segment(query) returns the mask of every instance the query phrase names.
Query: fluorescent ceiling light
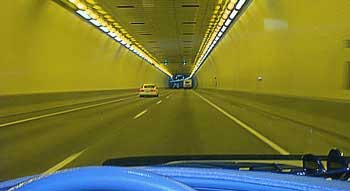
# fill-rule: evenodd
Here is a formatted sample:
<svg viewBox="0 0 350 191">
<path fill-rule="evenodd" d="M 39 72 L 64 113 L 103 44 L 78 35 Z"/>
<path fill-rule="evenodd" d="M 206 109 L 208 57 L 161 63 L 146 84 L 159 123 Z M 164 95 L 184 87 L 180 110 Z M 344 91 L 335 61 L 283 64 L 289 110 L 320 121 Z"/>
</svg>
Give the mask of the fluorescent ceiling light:
<svg viewBox="0 0 350 191">
<path fill-rule="evenodd" d="M 116 34 L 112 32 L 110 32 L 107 34 L 113 38 L 116 37 Z"/>
<path fill-rule="evenodd" d="M 227 28 L 228 27 L 224 26 L 221 28 L 221 32 L 225 32 Z"/>
<path fill-rule="evenodd" d="M 220 31 L 218 34 L 218 37 L 221 37 L 223 33 L 223 32 Z"/>
<path fill-rule="evenodd" d="M 125 45 L 126 44 L 127 44 L 125 41 L 121 40 L 121 44 Z"/>
<path fill-rule="evenodd" d="M 123 40 L 117 36 L 116 35 L 115 40 L 118 40 L 116 41 L 121 42 Z"/>
<path fill-rule="evenodd" d="M 236 8 L 237 9 L 241 9 L 245 3 L 247 1 L 245 0 L 240 0 L 236 5 L 235 9 Z"/>
<path fill-rule="evenodd" d="M 107 33 L 108 32 L 110 31 L 105 27 L 101 26 L 102 27 L 99 27 L 102 31 Z"/>
<path fill-rule="evenodd" d="M 77 10 L 79 11 L 76 11 L 79 15 L 88 20 L 92 19 L 91 18 L 86 12 L 82 10 Z"/>
<path fill-rule="evenodd" d="M 238 11 L 237 10 L 233 10 L 229 17 L 229 18 L 233 20 L 236 16 L 238 13 Z"/>
<path fill-rule="evenodd" d="M 91 23 L 98 27 L 102 25 L 96 20 L 90 20 Z"/>
<path fill-rule="evenodd" d="M 225 26 L 229 26 L 229 24 L 233 21 L 231 19 L 227 19 L 225 23 Z"/>
</svg>

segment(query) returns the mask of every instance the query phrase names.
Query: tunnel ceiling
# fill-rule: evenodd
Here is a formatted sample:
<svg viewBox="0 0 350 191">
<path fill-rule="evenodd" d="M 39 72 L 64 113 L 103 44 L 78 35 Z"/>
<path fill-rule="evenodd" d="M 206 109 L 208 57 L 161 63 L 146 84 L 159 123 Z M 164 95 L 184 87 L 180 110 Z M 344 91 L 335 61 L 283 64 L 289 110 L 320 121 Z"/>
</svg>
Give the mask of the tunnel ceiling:
<svg viewBox="0 0 350 191">
<path fill-rule="evenodd" d="M 166 59 L 168 62 L 166 66 L 171 73 L 176 74 L 190 74 L 193 67 L 194 60 L 207 30 L 216 4 L 221 1 L 213 0 L 95 0 L 98 4 L 112 16 L 114 20 L 118 22 L 122 27 L 163 64 Z"/>
</svg>

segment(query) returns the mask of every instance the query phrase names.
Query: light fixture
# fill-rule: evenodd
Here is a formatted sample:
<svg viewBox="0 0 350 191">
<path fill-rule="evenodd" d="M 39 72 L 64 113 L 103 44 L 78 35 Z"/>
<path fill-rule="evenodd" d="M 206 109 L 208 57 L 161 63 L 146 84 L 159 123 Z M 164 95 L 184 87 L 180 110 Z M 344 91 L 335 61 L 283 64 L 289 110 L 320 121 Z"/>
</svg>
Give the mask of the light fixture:
<svg viewBox="0 0 350 191">
<path fill-rule="evenodd" d="M 106 22 L 101 18 L 97 18 L 99 19 L 95 19 L 103 26 L 107 26 L 108 25 L 107 22 Z"/>
<path fill-rule="evenodd" d="M 110 32 L 107 34 L 113 38 L 116 37 L 116 34 L 113 32 Z"/>
<path fill-rule="evenodd" d="M 91 18 L 88 13 L 82 10 L 79 10 L 75 12 L 77 13 L 84 18 L 88 20 L 92 19 Z"/>
<path fill-rule="evenodd" d="M 230 11 L 228 10 L 226 10 L 223 15 L 222 17 L 223 19 L 227 19 L 227 18 L 230 13 Z"/>
<path fill-rule="evenodd" d="M 220 31 L 217 36 L 220 37 L 222 36 L 223 32 Z"/>
<path fill-rule="evenodd" d="M 231 19 L 227 19 L 225 23 L 225 26 L 229 26 L 232 21 Z"/>
<path fill-rule="evenodd" d="M 221 19 L 218 25 L 221 26 L 224 24 L 225 20 L 226 19 L 221 18 Z"/>
<path fill-rule="evenodd" d="M 103 32 L 108 33 L 109 31 L 106 27 L 100 26 L 102 27 L 99 27 Z"/>
<path fill-rule="evenodd" d="M 77 2 L 76 5 L 78 8 L 78 9 L 85 10 L 86 9 L 86 5 L 82 4 L 84 3 Z"/>
<path fill-rule="evenodd" d="M 111 24 L 112 21 L 114 21 L 105 11 L 92 0 L 86 1 L 88 3 L 95 6 L 93 7 L 94 9 L 91 8 L 80 0 L 69 0 L 67 1 L 71 3 L 77 8 L 73 8 L 76 13 L 83 18 L 89 21 L 93 25 L 97 27 L 102 31 L 109 36 L 113 38 L 120 43 L 147 62 L 157 67 L 160 71 L 164 73 L 170 77 L 173 75 L 165 69 L 159 66 L 159 65 L 153 56 L 148 53 L 148 51 L 132 38 L 124 29 L 120 27 L 118 23 Z M 123 33 L 122 34 L 116 30 L 116 28 Z M 66 3 L 67 0 L 60 0 Z M 132 42 L 135 45 L 131 45 Z"/>
<path fill-rule="evenodd" d="M 217 24 L 216 27 L 211 33 L 208 39 L 208 35 L 206 33 L 206 39 L 201 46 L 202 47 L 200 53 L 201 54 L 196 57 L 196 63 L 190 75 L 190 78 L 194 77 L 193 76 L 199 69 L 211 52 L 220 39 L 224 34 L 231 23 L 236 17 L 239 13 L 240 10 L 244 5 L 247 1 L 248 0 L 229 0 L 231 1 L 227 4 L 225 12 L 224 13 L 223 12 L 220 20 Z M 227 19 L 228 12 L 229 14 L 228 18 Z"/>
<path fill-rule="evenodd" d="M 92 19 L 93 20 L 89 20 L 92 24 L 98 27 L 102 25 L 96 20 Z"/>
<path fill-rule="evenodd" d="M 224 33 L 226 31 L 227 27 L 225 26 L 224 25 L 221 29 L 221 32 Z"/>
<path fill-rule="evenodd" d="M 242 8 L 246 1 L 247 0 L 239 0 L 237 3 L 235 8 L 239 10 L 240 9 Z"/>
<path fill-rule="evenodd" d="M 116 41 L 121 42 L 122 40 L 120 37 L 116 36 L 115 39 Z"/>
<path fill-rule="evenodd" d="M 227 9 L 232 10 L 234 7 L 235 0 L 230 0 L 232 1 L 228 4 Z"/>
<path fill-rule="evenodd" d="M 229 18 L 233 20 L 236 16 L 238 13 L 238 11 L 237 10 L 233 10 L 230 15 Z"/>
<path fill-rule="evenodd" d="M 92 10 L 88 9 L 85 11 L 92 19 L 97 19 L 98 18 L 97 14 L 95 14 Z"/>
</svg>

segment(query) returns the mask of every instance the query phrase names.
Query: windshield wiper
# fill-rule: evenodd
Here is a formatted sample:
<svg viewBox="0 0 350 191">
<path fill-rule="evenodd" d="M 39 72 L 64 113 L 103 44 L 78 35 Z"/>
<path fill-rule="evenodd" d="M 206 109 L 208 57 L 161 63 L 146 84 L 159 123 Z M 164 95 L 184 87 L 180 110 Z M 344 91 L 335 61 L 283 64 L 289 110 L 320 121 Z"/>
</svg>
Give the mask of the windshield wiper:
<svg viewBox="0 0 350 191">
<path fill-rule="evenodd" d="M 295 174 L 303 171 L 303 168 L 297 166 L 284 164 L 274 163 L 249 162 L 218 162 L 212 161 L 208 162 L 192 161 L 178 161 L 180 162 L 175 162 L 167 163 L 159 166 L 176 167 L 185 167 L 206 168 L 213 168 L 230 169 L 234 170 L 255 171 L 275 172 L 278 173 L 291 173 Z"/>
</svg>

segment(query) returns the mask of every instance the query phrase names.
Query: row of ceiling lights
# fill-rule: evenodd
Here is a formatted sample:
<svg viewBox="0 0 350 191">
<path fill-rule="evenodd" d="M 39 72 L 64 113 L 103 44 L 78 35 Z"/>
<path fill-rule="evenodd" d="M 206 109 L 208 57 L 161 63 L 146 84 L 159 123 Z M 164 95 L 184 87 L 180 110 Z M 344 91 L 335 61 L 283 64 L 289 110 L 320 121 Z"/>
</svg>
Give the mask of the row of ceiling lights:
<svg viewBox="0 0 350 191">
<path fill-rule="evenodd" d="M 151 64 L 164 73 L 170 77 L 173 75 L 169 72 L 158 63 L 153 57 L 148 55 L 148 53 L 137 46 L 133 45 L 133 43 L 131 43 L 129 39 L 119 32 L 103 18 L 98 16 L 98 15 L 95 11 L 91 9 L 85 4 L 79 0 L 67 0 L 71 3 L 76 7 L 77 7 L 76 13 L 86 20 L 94 26 L 98 28 L 103 32 L 114 40 L 119 43 L 150 64 Z"/>
<path fill-rule="evenodd" d="M 209 39 L 207 44 L 205 46 L 204 50 L 197 60 L 197 61 L 189 77 L 190 78 L 192 78 L 195 73 L 196 73 L 208 56 L 220 39 L 221 39 L 232 22 L 240 12 L 241 11 L 243 6 L 246 4 L 247 0 L 231 0 L 231 2 L 227 5 L 226 9 L 223 13 L 221 18 L 216 28 L 212 33 Z"/>
<path fill-rule="evenodd" d="M 200 56 L 208 42 L 210 37 L 221 18 L 222 15 L 225 10 L 228 3 L 231 3 L 232 5 L 232 1 L 230 0 L 226 0 L 224 3 L 223 0 L 218 0 L 217 4 L 212 14 L 212 18 L 210 19 L 208 27 L 201 44 L 196 55 L 195 60 L 196 61 L 199 56 Z"/>
</svg>

